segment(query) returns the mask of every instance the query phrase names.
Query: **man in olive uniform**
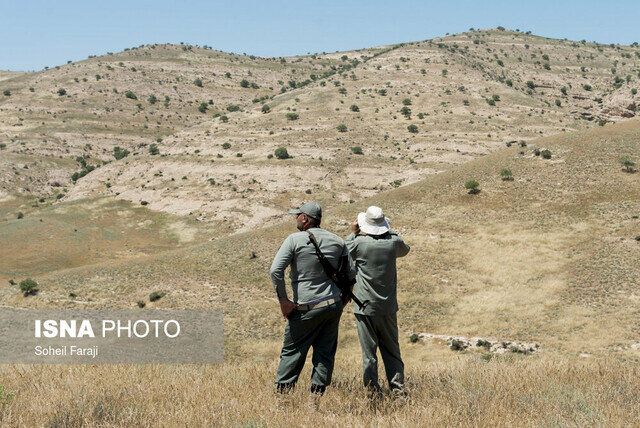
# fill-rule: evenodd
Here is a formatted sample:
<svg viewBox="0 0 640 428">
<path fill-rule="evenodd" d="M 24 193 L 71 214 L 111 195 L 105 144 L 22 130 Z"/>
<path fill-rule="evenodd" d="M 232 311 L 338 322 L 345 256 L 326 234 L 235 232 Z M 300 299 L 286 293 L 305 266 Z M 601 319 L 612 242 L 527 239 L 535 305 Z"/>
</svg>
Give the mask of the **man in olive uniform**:
<svg viewBox="0 0 640 428">
<path fill-rule="evenodd" d="M 363 363 L 363 384 L 372 392 L 380 392 L 376 353 L 379 346 L 390 388 L 396 395 L 404 394 L 404 365 L 401 358 L 398 340 L 397 311 L 398 312 L 396 258 L 406 256 L 411 249 L 398 235 L 390 230 L 389 222 L 380 207 L 370 206 L 366 212 L 359 214 L 356 222 L 351 225 L 352 233 L 346 239 L 347 246 L 356 266 L 357 273 L 354 293 L 361 301 L 370 300 L 363 310 L 354 305 L 357 329 L 362 351 Z"/>
<path fill-rule="evenodd" d="M 343 239 L 332 233 L 320 228 L 322 213 L 321 208 L 316 202 L 307 202 L 298 209 L 290 210 L 289 214 L 295 214 L 299 232 L 289 235 L 278 250 L 270 269 L 271 276 L 280 304 L 282 315 L 288 321 L 285 330 L 284 341 L 277 371 L 276 390 L 282 393 L 287 392 L 294 386 L 303 367 L 309 348 L 313 347 L 311 386 L 311 393 L 322 395 L 331 381 L 337 344 L 339 323 L 343 307 L 339 288 L 328 278 L 319 260 L 308 232 L 312 232 L 316 238 L 322 253 L 337 268 L 341 259 L 353 278 L 356 274 Z M 290 275 L 293 298 L 289 300 L 285 287 L 284 270 L 290 265 Z"/>
</svg>

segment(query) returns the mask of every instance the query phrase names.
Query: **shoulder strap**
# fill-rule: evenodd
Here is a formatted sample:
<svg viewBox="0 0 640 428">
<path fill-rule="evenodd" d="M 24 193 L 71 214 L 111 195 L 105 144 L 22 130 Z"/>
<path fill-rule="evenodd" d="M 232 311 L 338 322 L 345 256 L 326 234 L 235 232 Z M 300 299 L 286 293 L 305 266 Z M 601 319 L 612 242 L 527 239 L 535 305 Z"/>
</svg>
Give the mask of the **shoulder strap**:
<svg viewBox="0 0 640 428">
<path fill-rule="evenodd" d="M 329 260 L 324 255 L 320 249 L 319 245 L 315 236 L 311 231 L 307 230 L 311 243 L 314 245 L 316 254 L 328 277 L 335 281 L 335 276 L 337 271 L 333 266 Z"/>
</svg>

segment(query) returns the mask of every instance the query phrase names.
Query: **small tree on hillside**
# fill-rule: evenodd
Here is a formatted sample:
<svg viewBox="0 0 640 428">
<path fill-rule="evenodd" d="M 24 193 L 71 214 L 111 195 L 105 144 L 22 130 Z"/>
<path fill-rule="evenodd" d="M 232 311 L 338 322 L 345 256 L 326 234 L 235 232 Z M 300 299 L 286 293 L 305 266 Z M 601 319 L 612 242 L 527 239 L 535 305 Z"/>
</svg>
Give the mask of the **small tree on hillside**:
<svg viewBox="0 0 640 428">
<path fill-rule="evenodd" d="M 619 158 L 619 163 L 624 167 L 624 171 L 628 173 L 632 173 L 635 172 L 635 168 L 634 170 L 635 165 L 636 165 L 634 161 L 632 161 L 630 157 L 626 156 L 620 159 Z"/>
<path fill-rule="evenodd" d="M 269 105 L 265 104 L 266 105 L 263 105 L 261 110 L 263 114 L 264 112 L 265 114 L 270 112 L 270 108 Z"/>
<path fill-rule="evenodd" d="M 194 80 L 194 84 L 198 87 L 203 87 L 203 83 L 201 79 L 202 78 L 197 78 Z"/>
<path fill-rule="evenodd" d="M 286 148 L 284 147 L 280 147 L 276 149 L 274 153 L 277 159 L 286 159 L 290 158 L 290 155 L 288 153 Z"/>
<path fill-rule="evenodd" d="M 38 283 L 34 280 L 30 278 L 27 278 L 19 283 L 19 287 L 25 297 L 36 294 L 38 290 L 37 289 Z"/>
<path fill-rule="evenodd" d="M 417 125 L 413 124 L 412 124 L 407 127 L 407 128 L 410 133 L 418 133 L 418 129 Z"/>
<path fill-rule="evenodd" d="M 513 175 L 510 169 L 506 168 L 504 168 L 500 171 L 500 175 L 503 181 L 512 181 L 513 179 Z"/>
<path fill-rule="evenodd" d="M 341 124 L 336 127 L 336 129 L 340 132 L 347 132 L 347 126 L 343 124 Z"/>
<path fill-rule="evenodd" d="M 208 107 L 207 103 L 203 102 L 199 105 L 198 110 L 201 113 L 206 113 Z"/>
<path fill-rule="evenodd" d="M 480 192 L 480 188 L 478 190 L 479 184 L 476 180 L 470 180 L 465 183 L 465 188 L 469 190 L 468 194 L 476 194 Z"/>
</svg>

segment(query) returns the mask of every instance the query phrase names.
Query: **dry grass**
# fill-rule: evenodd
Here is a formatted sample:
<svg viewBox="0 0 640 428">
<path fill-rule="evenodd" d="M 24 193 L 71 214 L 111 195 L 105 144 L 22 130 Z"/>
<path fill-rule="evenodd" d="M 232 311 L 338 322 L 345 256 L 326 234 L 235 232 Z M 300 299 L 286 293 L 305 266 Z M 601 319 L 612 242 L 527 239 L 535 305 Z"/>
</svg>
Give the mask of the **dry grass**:
<svg viewBox="0 0 640 428">
<path fill-rule="evenodd" d="M 272 388 L 276 355 L 272 348 L 270 362 L 242 361 L 216 366 L 3 366 L 0 373 L 6 390 L 18 392 L 11 402 L 0 406 L 0 422 L 7 426 L 324 426 L 626 426 L 640 424 L 640 378 L 637 365 L 612 360 L 592 361 L 573 361 L 561 358 L 535 357 L 526 358 L 496 357 L 488 360 L 472 356 L 452 356 L 421 364 L 408 359 L 407 384 L 409 395 L 406 401 L 396 401 L 387 396 L 375 405 L 365 397 L 361 386 L 359 365 L 356 357 L 346 357 L 340 349 L 333 385 L 317 404 L 308 401 L 308 367 L 303 373 L 298 389 L 288 397 L 276 397 Z"/>
</svg>

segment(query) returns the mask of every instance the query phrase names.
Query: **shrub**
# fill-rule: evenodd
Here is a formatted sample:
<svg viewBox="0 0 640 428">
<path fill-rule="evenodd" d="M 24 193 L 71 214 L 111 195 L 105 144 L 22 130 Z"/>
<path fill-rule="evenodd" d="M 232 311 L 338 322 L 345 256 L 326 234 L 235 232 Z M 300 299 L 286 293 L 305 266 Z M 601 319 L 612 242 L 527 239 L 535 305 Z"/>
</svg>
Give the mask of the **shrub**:
<svg viewBox="0 0 640 428">
<path fill-rule="evenodd" d="M 363 151 L 361 147 L 359 146 L 352 146 L 351 149 L 352 153 L 358 155 L 363 155 Z"/>
<path fill-rule="evenodd" d="M 0 143 L 0 150 L 2 150 L 6 148 L 6 143 Z"/>
<path fill-rule="evenodd" d="M 409 340 L 411 343 L 415 343 L 419 341 L 419 335 L 414 333 L 410 336 Z"/>
<path fill-rule="evenodd" d="M 157 145 L 158 144 L 152 143 L 149 148 L 149 152 L 151 155 L 155 155 L 159 154 L 159 149 Z"/>
<path fill-rule="evenodd" d="M 535 83 L 532 81 L 527 81 L 526 84 L 527 87 L 531 89 L 535 89 Z"/>
<path fill-rule="evenodd" d="M 495 104 L 495 100 L 491 98 L 487 99 L 486 100 L 487 104 L 491 105 L 489 106 L 494 106 Z"/>
<path fill-rule="evenodd" d="M 21 212 L 18 212 L 17 217 L 17 219 L 21 219 L 25 217 L 24 216 L 23 212 L 19 211 Z"/>
<path fill-rule="evenodd" d="M 230 148 L 231 146 L 231 144 L 227 142 L 226 142 L 222 144 L 222 148 L 225 149 L 225 150 Z"/>
<path fill-rule="evenodd" d="M 200 78 L 196 78 L 193 83 L 198 87 L 203 87 L 203 83 L 201 79 Z"/>
<path fill-rule="evenodd" d="M 629 173 L 633 173 L 634 171 L 635 163 L 630 157 L 626 156 L 619 159 L 619 163 L 625 168 L 624 171 Z"/>
<path fill-rule="evenodd" d="M 418 129 L 417 125 L 413 124 L 412 124 L 407 127 L 407 128 L 410 133 L 418 133 Z"/>
<path fill-rule="evenodd" d="M 359 112 L 359 107 L 357 105 L 353 104 L 352 106 L 351 104 L 350 110 L 353 112 Z"/>
<path fill-rule="evenodd" d="M 139 299 L 136 303 L 139 308 L 143 308 L 147 305 L 146 304 L 144 301 L 140 300 Z"/>
<path fill-rule="evenodd" d="M 479 183 L 475 180 L 471 179 L 473 180 L 469 180 L 465 183 L 464 187 L 469 190 L 468 194 L 476 194 L 480 192 L 481 191 L 477 188 L 479 187 Z"/>
<path fill-rule="evenodd" d="M 113 150 L 114 159 L 119 160 L 129 155 L 131 153 L 127 150 L 122 150 L 119 146 L 115 146 Z"/>
<path fill-rule="evenodd" d="M 148 205 L 148 201 L 143 200 L 140 202 L 142 206 L 144 206 Z"/>
<path fill-rule="evenodd" d="M 148 99 L 148 101 L 150 104 L 154 104 L 158 101 L 157 100 L 156 96 L 152 94 Z"/>
<path fill-rule="evenodd" d="M 244 88 L 248 88 L 250 86 L 250 82 L 246 79 L 244 79 L 240 82 L 240 86 Z"/>
<path fill-rule="evenodd" d="M 10 90 L 4 90 L 3 93 L 4 96 L 10 96 L 11 94 Z"/>
<path fill-rule="evenodd" d="M 241 108 L 237 105 L 235 105 L 231 104 L 226 107 L 227 111 L 232 112 L 239 111 L 240 109 Z"/>
<path fill-rule="evenodd" d="M 347 126 L 343 124 L 341 124 L 336 127 L 336 129 L 340 132 L 347 132 Z"/>
<path fill-rule="evenodd" d="M 567 94 L 567 89 L 566 87 L 562 87 L 561 90 L 562 94 L 566 96 Z"/>
<path fill-rule="evenodd" d="M 551 159 L 552 155 L 550 150 L 546 149 L 542 151 L 541 154 L 544 159 Z"/>
<path fill-rule="evenodd" d="M 399 112 L 408 118 L 411 114 L 411 110 L 410 108 L 405 106 Z"/>
<path fill-rule="evenodd" d="M 137 100 L 137 96 L 131 91 L 127 91 L 125 94 L 125 97 L 129 99 Z"/>
<path fill-rule="evenodd" d="M 34 280 L 30 278 L 27 278 L 19 283 L 19 287 L 25 297 L 36 294 L 38 290 L 37 289 L 38 283 Z"/>
<path fill-rule="evenodd" d="M 63 96 L 66 95 L 66 90 L 63 88 L 59 88 L 61 89 L 58 89 L 57 93 L 59 96 Z"/>
<path fill-rule="evenodd" d="M 265 104 L 266 105 L 263 105 L 261 110 L 263 114 L 264 112 L 265 114 L 270 112 L 270 108 L 269 105 Z"/>
<path fill-rule="evenodd" d="M 384 96 L 388 95 L 387 94 L 387 93 L 386 89 L 381 89 L 378 91 L 379 95 Z"/>
<path fill-rule="evenodd" d="M 225 115 L 221 116 L 220 115 L 220 119 L 223 123 L 227 123 L 228 121 L 228 117 Z"/>
<path fill-rule="evenodd" d="M 504 168 L 500 171 L 500 175 L 503 181 L 509 181 L 513 180 L 513 175 L 510 169 L 506 168 Z"/>
<path fill-rule="evenodd" d="M 154 302 L 160 299 L 166 295 L 166 292 L 162 291 L 155 291 L 151 293 L 150 292 L 149 299 L 152 302 Z"/>
<path fill-rule="evenodd" d="M 291 112 L 286 114 L 287 119 L 291 121 L 297 120 L 299 117 L 300 116 L 296 113 L 291 113 Z"/>
<path fill-rule="evenodd" d="M 559 107 L 562 105 L 561 100 L 557 99 L 555 101 L 555 105 Z"/>
<path fill-rule="evenodd" d="M 201 113 L 206 113 L 208 107 L 207 103 L 203 102 L 199 105 L 198 110 Z"/>
<path fill-rule="evenodd" d="M 536 148 L 535 150 L 534 148 L 534 155 L 536 156 L 540 156 L 541 151 L 540 150 Z"/>
<path fill-rule="evenodd" d="M 587 84 L 585 84 L 582 86 L 585 91 L 591 91 L 592 89 L 591 85 Z"/>
<path fill-rule="evenodd" d="M 636 95 L 638 91 L 636 90 L 638 89 L 635 88 L 631 89 L 631 91 L 632 95 Z"/>
<path fill-rule="evenodd" d="M 506 79 L 505 82 L 508 85 L 506 86 L 512 87 L 513 85 L 513 83 L 511 79 Z"/>
<path fill-rule="evenodd" d="M 412 104 L 411 99 L 407 98 L 403 99 L 402 103 L 403 105 L 408 106 Z"/>
<path fill-rule="evenodd" d="M 280 147 L 275 150 L 274 154 L 277 159 L 286 159 L 290 158 L 290 155 L 288 153 L 286 148 L 284 147 Z"/>
</svg>

